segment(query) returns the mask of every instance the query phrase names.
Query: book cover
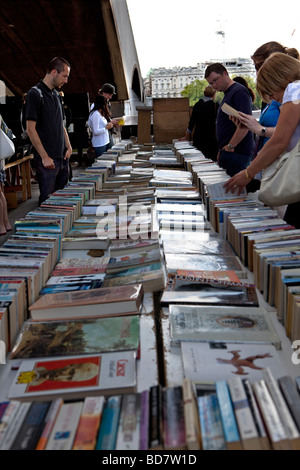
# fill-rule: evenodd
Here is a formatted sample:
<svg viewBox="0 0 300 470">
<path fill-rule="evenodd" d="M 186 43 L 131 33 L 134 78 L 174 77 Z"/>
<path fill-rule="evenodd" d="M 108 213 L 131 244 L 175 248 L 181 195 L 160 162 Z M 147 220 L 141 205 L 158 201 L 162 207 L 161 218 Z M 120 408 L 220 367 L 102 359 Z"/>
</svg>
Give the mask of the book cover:
<svg viewBox="0 0 300 470">
<path fill-rule="evenodd" d="M 139 321 L 140 319 L 138 315 L 131 315 L 106 318 L 43 322 L 37 322 L 29 321 L 25 322 L 11 353 L 10 360 L 38 357 L 91 354 L 109 352 L 131 350 L 138 350 L 140 340 Z"/>
<path fill-rule="evenodd" d="M 226 450 L 226 444 L 222 424 L 219 404 L 217 398 L 216 393 L 211 393 L 211 394 L 198 397 L 198 408 L 201 432 L 202 450 Z"/>
<path fill-rule="evenodd" d="M 216 380 L 216 393 L 219 405 L 220 411 L 224 434 L 225 439 L 228 450 L 242 450 L 241 440 L 235 416 L 230 394 L 228 386 L 226 380 Z"/>
<path fill-rule="evenodd" d="M 140 445 L 140 435 L 141 413 L 141 393 L 134 393 L 132 394 L 127 394 L 123 396 L 121 407 L 119 424 L 115 449 L 118 450 L 127 451 L 138 450 Z"/>
<path fill-rule="evenodd" d="M 32 403 L 30 401 L 26 403 L 21 403 L 17 409 L 12 419 L 8 425 L 5 432 L 0 446 L 0 450 L 10 450 L 22 426 L 27 414 L 28 413 Z"/>
<path fill-rule="evenodd" d="M 60 409 L 52 431 L 47 442 L 45 450 L 71 450 L 82 411 L 83 403 L 82 401 L 78 402 L 64 403 Z"/>
<path fill-rule="evenodd" d="M 131 267 L 137 267 L 147 265 L 161 260 L 160 250 L 158 248 L 150 251 L 143 251 L 136 253 L 130 254 L 130 253 L 119 256 L 113 257 L 111 256 L 108 264 L 106 269 L 106 273 L 108 274 L 121 271 L 126 270 Z"/>
<path fill-rule="evenodd" d="M 244 378 L 249 378 L 250 381 L 259 380 L 262 378 L 262 369 L 269 366 L 277 378 L 284 374 L 284 367 L 276 350 L 273 345 L 243 344 L 218 343 L 182 341 L 181 344 L 181 351 L 183 363 L 184 375 L 189 378 L 194 382 L 205 381 L 227 380 L 232 376 L 238 375 Z"/>
<path fill-rule="evenodd" d="M 262 344 L 273 344 L 277 349 L 281 349 L 281 340 L 274 327 L 270 317 L 271 313 L 260 307 L 246 307 L 243 311 L 240 307 L 216 305 L 204 305 L 200 306 L 194 305 L 183 305 L 169 304 L 170 336 L 173 341 L 203 341 L 208 342 L 212 341 L 230 343 L 240 343 L 235 346 L 230 346 L 239 348 L 242 343 Z"/>
<path fill-rule="evenodd" d="M 185 254 L 175 254 L 165 253 L 166 268 L 167 272 L 175 272 L 183 267 L 187 270 L 199 270 L 203 271 L 207 270 L 212 271 L 224 271 L 228 270 L 236 273 L 239 279 L 246 278 L 246 271 L 238 257 L 234 256 L 205 255 Z"/>
<path fill-rule="evenodd" d="M 27 359 L 23 360 L 19 368 L 9 391 L 9 399 L 32 400 L 44 400 L 53 399 L 62 394 L 66 398 L 83 398 L 88 395 L 92 396 L 97 395 L 109 395 L 120 392 L 125 393 L 135 391 L 136 383 L 136 352 L 132 351 L 105 353 L 101 355 L 67 356 L 62 358 L 50 359 Z"/>
<path fill-rule="evenodd" d="M 101 423 L 96 446 L 96 450 L 115 450 L 116 441 L 119 424 L 120 413 L 122 401 L 122 396 L 116 395 L 107 398 L 103 410 Z"/>
<path fill-rule="evenodd" d="M 6 432 L 13 421 L 21 405 L 21 402 L 17 400 L 9 400 L 8 405 L 6 408 L 4 413 L 1 419 L 0 426 L 0 450 L 4 439 Z"/>
<path fill-rule="evenodd" d="M 142 283 L 144 292 L 153 292 L 161 290 L 164 288 L 165 282 L 163 270 L 161 261 L 157 263 L 153 263 L 142 267 L 129 268 L 121 272 L 106 275 L 103 283 L 103 287 L 109 287 L 124 286 L 138 283 Z"/>
<path fill-rule="evenodd" d="M 73 445 L 72 450 L 93 450 L 95 449 L 98 433 L 99 428 L 101 420 L 105 397 L 101 396 L 97 397 L 86 397 L 84 400 L 82 411 L 78 425 Z"/>
<path fill-rule="evenodd" d="M 29 307 L 30 314 L 33 320 L 56 320 L 69 318 L 74 319 L 76 318 L 99 317 L 106 315 L 112 315 L 133 313 L 137 314 L 141 307 L 143 296 L 143 286 L 139 284 L 109 287 L 103 287 L 86 291 L 79 291 L 63 292 L 43 295 Z"/>
<path fill-rule="evenodd" d="M 215 305 L 219 304 L 227 306 L 238 306 L 245 307 L 250 306 L 254 307 L 259 305 L 255 285 L 239 282 L 224 281 L 215 279 L 211 280 L 189 276 L 181 276 L 177 274 L 168 273 L 165 287 L 162 293 L 161 302 L 165 304 L 175 303 L 188 304 L 211 304 Z"/>
<path fill-rule="evenodd" d="M 165 387 L 162 392 L 162 418 L 163 440 L 164 449 L 178 450 L 187 448 L 186 441 L 184 414 L 183 392 L 181 384 L 177 386 Z"/>
</svg>

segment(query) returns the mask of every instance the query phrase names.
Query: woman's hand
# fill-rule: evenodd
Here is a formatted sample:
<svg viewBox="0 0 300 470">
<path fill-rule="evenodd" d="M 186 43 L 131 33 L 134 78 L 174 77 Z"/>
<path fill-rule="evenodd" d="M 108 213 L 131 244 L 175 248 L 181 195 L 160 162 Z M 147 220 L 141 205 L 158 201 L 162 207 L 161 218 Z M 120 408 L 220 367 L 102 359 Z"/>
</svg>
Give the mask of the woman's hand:
<svg viewBox="0 0 300 470">
<path fill-rule="evenodd" d="M 233 193 L 237 191 L 238 188 L 238 195 L 240 195 L 242 191 L 246 186 L 249 182 L 249 179 L 247 178 L 245 170 L 242 170 L 242 171 L 238 173 L 232 177 L 224 184 L 225 191 L 227 194 L 230 190 Z"/>
<path fill-rule="evenodd" d="M 108 130 L 114 127 L 113 123 L 111 121 L 107 123 L 106 128 Z"/>
<path fill-rule="evenodd" d="M 253 115 L 249 115 L 241 112 L 239 112 L 240 120 L 241 123 L 251 131 L 258 135 L 260 135 L 262 126 L 261 125 Z"/>
</svg>

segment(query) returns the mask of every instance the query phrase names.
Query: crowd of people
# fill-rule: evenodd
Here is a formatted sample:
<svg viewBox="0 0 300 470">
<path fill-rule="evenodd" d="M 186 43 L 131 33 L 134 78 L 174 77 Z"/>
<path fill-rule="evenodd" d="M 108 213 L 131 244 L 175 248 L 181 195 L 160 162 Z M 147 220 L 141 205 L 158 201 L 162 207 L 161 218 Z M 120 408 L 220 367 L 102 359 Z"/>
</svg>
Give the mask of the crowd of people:
<svg viewBox="0 0 300 470">
<path fill-rule="evenodd" d="M 190 139 L 193 134 L 193 143 L 205 156 L 217 162 L 219 166 L 225 169 L 230 178 L 225 186 L 227 192 L 239 189 L 239 193 L 245 186 L 249 192 L 259 190 L 263 170 L 280 156 L 284 152 L 296 145 L 300 136 L 300 59 L 298 51 L 294 48 L 286 48 L 277 42 L 271 41 L 258 48 L 251 57 L 257 72 L 256 89 L 263 101 L 259 121 L 252 114 L 252 106 L 256 96 L 243 77 L 231 78 L 223 64 L 219 63 L 210 64 L 205 71 L 205 78 L 208 84 L 204 91 L 204 95 L 193 107 L 185 138 Z M 70 64 L 60 56 L 50 61 L 43 79 L 25 94 L 22 120 L 23 130 L 31 141 L 34 156 L 33 163 L 40 192 L 39 204 L 48 198 L 55 190 L 63 188 L 67 183 L 70 176 L 69 160 L 72 154 L 72 148 L 66 126 L 66 118 L 60 90 L 63 85 L 68 82 L 71 68 Z M 111 118 L 110 101 L 115 93 L 115 87 L 106 82 L 99 90 L 91 107 L 88 123 L 91 133 L 91 140 L 96 156 L 100 155 L 112 146 L 112 135 L 114 127 L 118 125 L 117 120 Z M 0 236 L 11 229 L 8 219 L 6 203 L 3 191 L 5 180 L 4 159 L 0 171 Z M 284 207 L 283 219 L 300 229 L 300 201 Z M 224 102 L 238 111 L 238 117 L 229 117 L 222 109 Z M 216 101 L 217 92 L 223 92 L 223 99 L 219 105 Z M 300 175 L 294 175 L 298 179 L 300 185 Z"/>
</svg>

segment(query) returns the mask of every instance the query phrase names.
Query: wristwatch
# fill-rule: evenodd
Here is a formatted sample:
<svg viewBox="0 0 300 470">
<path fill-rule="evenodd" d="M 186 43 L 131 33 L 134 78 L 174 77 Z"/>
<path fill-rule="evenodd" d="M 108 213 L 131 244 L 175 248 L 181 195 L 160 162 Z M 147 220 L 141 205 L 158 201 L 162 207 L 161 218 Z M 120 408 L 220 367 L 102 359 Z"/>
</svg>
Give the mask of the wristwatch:
<svg viewBox="0 0 300 470">
<path fill-rule="evenodd" d="M 262 136 L 266 136 L 267 129 L 264 127 L 263 126 L 261 130 Z"/>
<path fill-rule="evenodd" d="M 227 144 L 227 147 L 230 149 L 234 149 L 235 148 L 232 144 L 228 143 L 230 144 Z"/>
</svg>

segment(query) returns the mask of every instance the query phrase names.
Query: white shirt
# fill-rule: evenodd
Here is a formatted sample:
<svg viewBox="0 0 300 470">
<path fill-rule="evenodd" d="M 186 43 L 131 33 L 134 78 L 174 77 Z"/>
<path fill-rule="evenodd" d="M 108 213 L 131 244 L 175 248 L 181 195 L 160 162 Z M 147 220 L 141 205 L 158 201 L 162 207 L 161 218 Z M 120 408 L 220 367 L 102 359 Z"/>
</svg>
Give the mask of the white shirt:
<svg viewBox="0 0 300 470">
<path fill-rule="evenodd" d="M 94 148 L 99 147 L 101 147 L 109 143 L 109 132 L 106 128 L 107 124 L 107 120 L 101 115 L 99 111 L 95 111 L 90 114 L 88 121 L 88 124 L 90 127 L 92 131 L 93 136 L 92 137 L 92 144 Z"/>
<path fill-rule="evenodd" d="M 287 102 L 294 102 L 294 103 L 299 105 L 300 101 L 300 81 L 298 80 L 296 81 L 291 83 L 286 87 L 283 98 L 282 103 L 283 104 Z M 300 121 L 297 126 L 286 150 L 286 151 L 290 151 L 293 147 L 294 148 L 298 141 L 300 137 Z"/>
</svg>

